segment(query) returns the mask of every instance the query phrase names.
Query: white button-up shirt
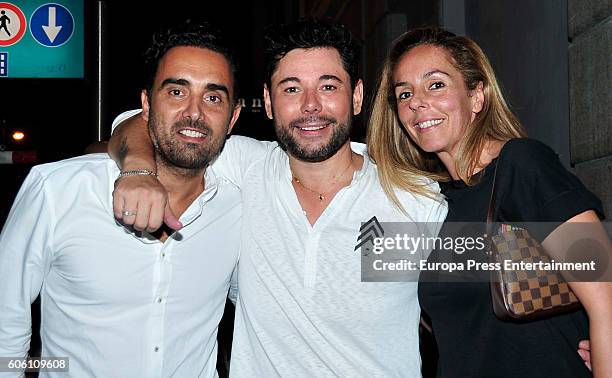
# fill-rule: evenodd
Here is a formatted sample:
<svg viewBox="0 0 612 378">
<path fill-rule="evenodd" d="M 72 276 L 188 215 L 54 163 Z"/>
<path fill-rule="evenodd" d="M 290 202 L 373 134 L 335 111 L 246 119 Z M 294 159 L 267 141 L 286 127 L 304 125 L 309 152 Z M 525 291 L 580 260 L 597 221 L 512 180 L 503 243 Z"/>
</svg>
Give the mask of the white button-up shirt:
<svg viewBox="0 0 612 378">
<path fill-rule="evenodd" d="M 114 220 L 112 209 L 113 182 L 119 173 L 115 163 L 101 153 L 34 167 L 19 192 L 0 237 L 0 356 L 24 357 L 27 352 L 31 334 L 30 304 L 40 292 L 42 309 L 41 334 L 44 357 L 69 357 L 70 377 L 212 377 L 216 375 L 217 333 L 233 271 L 238 258 L 241 207 L 239 191 L 225 180 L 217 179 L 210 168 L 205 175 L 206 189 L 179 218 L 185 227 L 172 235 L 163 243 L 147 234 L 138 235 L 128 231 Z M 40 376 L 68 376 L 64 373 L 44 373 Z"/>
</svg>

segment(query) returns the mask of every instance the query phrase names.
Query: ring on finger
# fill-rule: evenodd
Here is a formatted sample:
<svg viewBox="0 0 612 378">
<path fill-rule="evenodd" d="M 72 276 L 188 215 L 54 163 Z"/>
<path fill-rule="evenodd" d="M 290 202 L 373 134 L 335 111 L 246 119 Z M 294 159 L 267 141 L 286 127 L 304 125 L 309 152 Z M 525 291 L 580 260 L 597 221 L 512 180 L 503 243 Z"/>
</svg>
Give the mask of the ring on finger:
<svg viewBox="0 0 612 378">
<path fill-rule="evenodd" d="M 128 210 L 123 210 L 122 213 L 123 216 L 133 216 L 137 215 L 137 211 L 135 209 L 134 211 Z"/>
</svg>

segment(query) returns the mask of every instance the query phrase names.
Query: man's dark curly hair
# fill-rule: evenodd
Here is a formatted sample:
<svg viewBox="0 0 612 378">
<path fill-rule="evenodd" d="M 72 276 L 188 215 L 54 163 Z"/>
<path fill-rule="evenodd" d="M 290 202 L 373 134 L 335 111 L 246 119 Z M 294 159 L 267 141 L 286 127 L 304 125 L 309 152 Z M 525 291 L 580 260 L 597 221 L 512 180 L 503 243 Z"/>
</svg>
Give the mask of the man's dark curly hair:
<svg viewBox="0 0 612 378">
<path fill-rule="evenodd" d="M 278 63 L 286 54 L 295 49 L 326 48 L 333 48 L 337 50 L 342 60 L 344 68 L 348 73 L 351 81 L 351 86 L 354 87 L 358 80 L 358 62 L 360 51 L 359 45 L 348 30 L 341 24 L 328 20 L 320 20 L 312 18 L 307 18 L 291 24 L 273 25 L 267 28 L 265 32 L 265 79 L 269 89 L 271 85 L 271 77 L 278 67 Z"/>
<path fill-rule="evenodd" d="M 234 57 L 234 53 L 229 42 L 225 39 L 221 31 L 210 23 L 203 21 L 187 20 L 181 24 L 164 29 L 154 33 L 151 45 L 145 53 L 144 60 L 146 71 L 146 88 L 150 98 L 152 88 L 160 61 L 167 51 L 173 48 L 182 46 L 203 48 L 211 50 L 221 54 L 226 58 L 229 64 L 234 83 L 233 91 L 235 100 L 237 96 L 236 71 L 237 67 Z"/>
</svg>

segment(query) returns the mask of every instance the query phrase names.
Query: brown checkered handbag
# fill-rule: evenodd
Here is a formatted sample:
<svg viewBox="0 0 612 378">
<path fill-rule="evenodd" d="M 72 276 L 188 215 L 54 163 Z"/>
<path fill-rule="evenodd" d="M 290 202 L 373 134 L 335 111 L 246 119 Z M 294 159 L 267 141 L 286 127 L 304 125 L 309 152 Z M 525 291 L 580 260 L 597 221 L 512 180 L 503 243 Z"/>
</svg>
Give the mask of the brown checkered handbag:
<svg viewBox="0 0 612 378">
<path fill-rule="evenodd" d="M 492 270 L 490 283 L 494 313 L 499 319 L 507 321 L 526 321 L 544 318 L 577 310 L 581 305 L 577 298 L 561 275 L 557 271 L 534 270 L 504 270 L 504 261 L 533 263 L 542 262 L 551 262 L 550 258 L 539 242 L 530 235 L 528 231 L 523 229 L 503 230 L 498 233 L 493 233 L 493 228 L 495 196 L 495 173 L 487 217 L 487 235 L 491 235 L 490 240 L 490 258 L 491 262 L 500 264 L 502 270 Z"/>
</svg>

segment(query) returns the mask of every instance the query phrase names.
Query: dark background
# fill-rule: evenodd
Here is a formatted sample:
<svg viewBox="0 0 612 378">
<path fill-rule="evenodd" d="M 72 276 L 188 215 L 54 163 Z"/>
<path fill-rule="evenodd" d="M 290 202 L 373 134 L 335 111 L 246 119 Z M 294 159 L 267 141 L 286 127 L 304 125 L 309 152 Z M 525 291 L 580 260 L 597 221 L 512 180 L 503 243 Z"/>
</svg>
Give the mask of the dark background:
<svg viewBox="0 0 612 378">
<path fill-rule="evenodd" d="M 345 24 L 363 44 L 361 71 L 366 90 L 366 104 L 362 115 L 356 118 L 353 134 L 353 140 L 363 140 L 370 96 L 374 91 L 380 65 L 392 40 L 407 29 L 423 25 L 439 25 L 461 34 L 467 34 L 478 42 L 489 56 L 512 106 L 526 126 L 530 135 L 546 142 L 559 153 L 564 164 L 570 165 L 567 0 L 510 1 L 462 0 L 316 0 L 229 1 L 219 2 L 195 1 L 177 1 L 173 2 L 85 0 L 85 24 L 85 79 L 0 79 L 0 150 L 36 150 L 39 164 L 79 155 L 94 141 L 109 139 L 111 120 L 124 110 L 140 107 L 139 93 L 142 86 L 142 54 L 150 42 L 151 34 L 161 26 L 175 24 L 191 17 L 208 19 L 220 25 L 235 44 L 239 63 L 238 82 L 244 107 L 234 133 L 270 140 L 274 138 L 272 126 L 265 116 L 262 106 L 262 39 L 264 26 L 274 23 L 291 22 L 303 16 L 329 17 Z M 27 165 L 0 165 L 0 227 L 4 221 L 17 189 L 29 169 Z M 26 139 L 14 143 L 9 136 L 17 129 L 26 131 Z M 100 61 L 98 55 L 98 32 L 102 40 Z M 98 28 L 98 7 L 101 7 L 102 23 Z M 98 65 L 101 61 L 102 78 L 98 84 Z M 101 92 L 99 113 L 97 96 L 99 83 Z"/>
<path fill-rule="evenodd" d="M 571 71 L 569 55 L 574 35 L 582 38 L 590 30 L 579 23 L 584 14 L 596 14 L 595 19 L 585 21 L 588 26 L 609 16 L 612 0 L 345 0 L 199 1 L 175 1 L 171 2 L 84 0 L 86 25 L 85 79 L 0 79 L 0 150 L 14 151 L 33 150 L 38 153 L 38 164 L 83 154 L 86 148 L 95 141 L 109 139 L 111 120 L 122 111 L 140 107 L 139 93 L 142 86 L 142 56 L 154 31 L 165 25 L 175 24 L 189 18 L 209 19 L 219 24 L 233 41 L 239 54 L 238 82 L 244 107 L 234 133 L 270 140 L 274 138 L 272 125 L 265 116 L 262 106 L 262 45 L 263 29 L 268 24 L 290 22 L 305 16 L 329 17 L 345 24 L 362 43 L 361 71 L 366 90 L 365 114 L 357 118 L 352 139 L 360 141 L 364 138 L 370 96 L 373 92 L 381 62 L 392 40 L 408 29 L 424 25 L 439 25 L 457 33 L 470 36 L 480 44 L 490 59 L 512 108 L 523 122 L 530 134 L 550 145 L 560 156 L 566 167 L 581 160 L 570 156 L 570 107 Z M 31 164 L 0 164 L 0 227 L 4 222 L 16 193 Z M 227 362 L 227 339 L 232 330 L 225 325 L 221 329 L 220 364 Z M 431 373 L 431 339 L 425 338 L 424 368 L 426 377 Z M 8 137 L 17 129 L 25 131 L 26 139 L 15 143 Z M 611 200 L 609 188 L 597 194 Z M 572 16 L 571 29 L 568 33 L 568 4 Z M 102 55 L 98 56 L 98 35 L 101 35 Z M 101 67 L 102 79 L 98 80 L 98 63 Z M 102 23 L 98 26 L 98 14 L 102 15 Z M 598 63 L 586 61 L 586 66 Z M 98 100 L 98 87 L 102 94 Z"/>
</svg>

